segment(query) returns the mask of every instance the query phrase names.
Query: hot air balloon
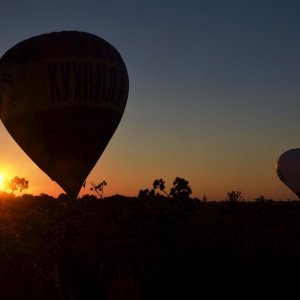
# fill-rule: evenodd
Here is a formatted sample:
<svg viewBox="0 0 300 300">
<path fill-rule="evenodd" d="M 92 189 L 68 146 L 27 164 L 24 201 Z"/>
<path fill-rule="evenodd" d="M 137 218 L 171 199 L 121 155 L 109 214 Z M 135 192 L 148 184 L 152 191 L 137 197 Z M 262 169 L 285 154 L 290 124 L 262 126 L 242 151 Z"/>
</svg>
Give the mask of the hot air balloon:
<svg viewBox="0 0 300 300">
<path fill-rule="evenodd" d="M 19 43 L 7 51 L 0 59 L 0 117 L 5 127 L 17 143 L 36 165 L 61 186 L 68 195 L 77 196 L 84 181 L 95 165 L 109 142 L 119 124 L 125 108 L 128 96 L 129 84 L 127 69 L 118 51 L 109 43 L 97 36 L 89 33 L 73 31 L 61 31 L 33 37 Z"/>
<path fill-rule="evenodd" d="M 276 171 L 278 176 L 283 183 L 288 187 L 300 198 L 300 148 L 295 148 L 297 149 L 292 149 L 285 152 L 280 156 L 276 164 Z"/>
</svg>

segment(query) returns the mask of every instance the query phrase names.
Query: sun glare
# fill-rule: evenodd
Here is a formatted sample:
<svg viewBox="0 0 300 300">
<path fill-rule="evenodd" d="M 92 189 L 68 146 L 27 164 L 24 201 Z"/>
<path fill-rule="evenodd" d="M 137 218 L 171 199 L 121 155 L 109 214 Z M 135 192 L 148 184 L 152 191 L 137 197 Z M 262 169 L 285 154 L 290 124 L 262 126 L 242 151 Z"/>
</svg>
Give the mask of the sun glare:
<svg viewBox="0 0 300 300">
<path fill-rule="evenodd" d="M 3 185 L 2 185 L 4 178 L 4 177 L 1 173 L 0 175 L 0 189 L 3 189 Z"/>
</svg>

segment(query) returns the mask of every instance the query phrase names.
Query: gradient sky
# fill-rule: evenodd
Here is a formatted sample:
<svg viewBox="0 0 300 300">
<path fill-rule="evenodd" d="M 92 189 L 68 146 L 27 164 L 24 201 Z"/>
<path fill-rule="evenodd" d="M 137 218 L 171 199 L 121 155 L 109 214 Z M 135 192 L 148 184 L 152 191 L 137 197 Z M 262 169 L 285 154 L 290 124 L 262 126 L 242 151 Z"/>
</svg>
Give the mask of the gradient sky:
<svg viewBox="0 0 300 300">
<path fill-rule="evenodd" d="M 177 175 L 188 180 L 193 191 L 192 197 L 202 198 L 204 193 L 209 200 L 224 200 L 228 191 L 241 190 L 245 200 L 253 200 L 261 195 L 276 200 L 297 198 L 278 178 L 275 171 L 275 164 L 279 156 L 288 149 L 300 147 L 300 87 L 299 83 L 300 75 L 300 1 L 252 0 L 194 0 L 153 0 L 149 1 L 53 0 L 49 1 L 35 0 L 0 0 L 0 56 L 17 43 L 32 36 L 55 31 L 70 30 L 86 31 L 102 37 L 118 49 L 128 69 L 130 85 L 128 102 L 121 123 L 102 156 L 88 177 L 86 188 L 81 190 L 80 196 L 89 192 L 89 181 L 98 183 L 104 180 L 108 183 L 103 196 L 118 194 L 136 197 L 140 189 L 151 188 L 154 179 L 164 178 L 168 189 Z M 37 167 L 17 145 L 0 123 L 0 172 L 10 180 L 15 176 L 24 177 L 30 181 L 30 187 L 26 192 L 37 195 L 43 192 L 56 197 L 64 191 Z M 84 143 L 84 137 L 79 137 L 79 142 Z"/>
</svg>

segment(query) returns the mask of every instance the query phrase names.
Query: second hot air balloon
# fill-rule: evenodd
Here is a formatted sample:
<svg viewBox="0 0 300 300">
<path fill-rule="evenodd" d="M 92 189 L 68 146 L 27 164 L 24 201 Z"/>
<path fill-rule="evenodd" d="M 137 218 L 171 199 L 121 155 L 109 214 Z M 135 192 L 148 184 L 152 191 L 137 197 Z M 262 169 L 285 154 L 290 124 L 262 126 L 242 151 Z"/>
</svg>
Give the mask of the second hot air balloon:
<svg viewBox="0 0 300 300">
<path fill-rule="evenodd" d="M 124 62 L 119 53 L 112 45 L 96 35 L 83 32 L 71 31 L 64 31 L 45 34 L 24 40 L 7 51 L 0 60 L 0 118 L 10 134 L 24 151 L 51 179 L 55 181 L 71 196 L 77 196 L 84 181 L 95 165 L 109 142 L 119 124 L 126 105 L 129 87 L 128 73 Z"/>
<path fill-rule="evenodd" d="M 276 171 L 278 176 L 283 183 L 288 187 L 300 198 L 300 148 L 294 148 L 296 149 L 291 149 L 283 153 L 278 159 L 276 165 Z"/>
</svg>

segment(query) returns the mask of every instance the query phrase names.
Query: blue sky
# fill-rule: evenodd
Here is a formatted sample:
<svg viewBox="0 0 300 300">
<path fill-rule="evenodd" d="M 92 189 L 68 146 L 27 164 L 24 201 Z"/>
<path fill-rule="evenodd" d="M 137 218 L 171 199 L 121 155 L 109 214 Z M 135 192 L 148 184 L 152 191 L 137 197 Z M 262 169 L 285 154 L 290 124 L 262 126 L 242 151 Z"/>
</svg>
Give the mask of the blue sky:
<svg viewBox="0 0 300 300">
<path fill-rule="evenodd" d="M 275 164 L 278 157 L 288 149 L 300 147 L 299 94 L 300 54 L 300 21 L 299 17 L 300 1 L 204 1 L 198 0 L 176 1 L 56 1 L 12 1 L 2 0 L 0 4 L 0 56 L 21 40 L 47 32 L 67 30 L 87 31 L 104 38 L 118 49 L 128 69 L 130 84 L 128 103 L 122 120 L 113 138 L 96 166 L 88 177 L 88 181 L 108 181 L 107 194 L 137 195 L 139 190 L 151 186 L 154 179 L 162 177 L 169 185 L 177 175 L 189 180 L 193 191 L 192 196 L 201 198 L 205 192 L 209 200 L 224 200 L 227 191 L 240 189 L 246 200 L 252 200 L 262 194 L 267 198 L 280 199 L 295 198 L 292 192 L 281 183 L 275 174 Z M 23 176 L 29 179 L 32 193 L 46 192 L 57 196 L 61 191 L 24 154 L 12 140 L 1 124 L 0 131 L 2 146 L 0 158 L 0 169 L 12 176 Z"/>
</svg>

